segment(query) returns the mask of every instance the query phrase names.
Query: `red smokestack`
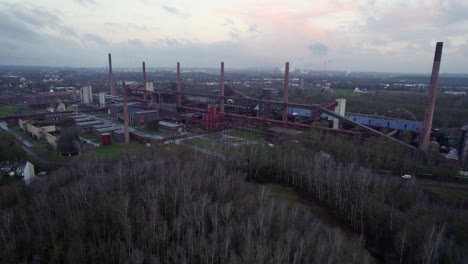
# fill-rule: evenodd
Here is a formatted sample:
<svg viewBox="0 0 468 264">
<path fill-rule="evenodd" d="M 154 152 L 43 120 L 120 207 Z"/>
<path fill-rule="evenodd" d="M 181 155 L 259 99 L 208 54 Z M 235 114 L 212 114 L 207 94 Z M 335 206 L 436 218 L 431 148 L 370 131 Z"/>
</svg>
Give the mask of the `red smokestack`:
<svg viewBox="0 0 468 264">
<path fill-rule="evenodd" d="M 423 132 L 421 136 L 421 141 L 419 147 L 420 150 L 427 152 L 429 147 L 431 130 L 432 130 L 432 124 L 435 105 L 436 95 L 438 83 L 440 65 L 441 61 L 443 42 L 437 42 L 435 52 L 432 73 L 429 94 L 428 103 L 427 108 L 425 113 L 424 126 Z"/>
<path fill-rule="evenodd" d="M 286 62 L 285 67 L 284 87 L 283 92 L 283 105 L 282 120 L 283 122 L 287 122 L 288 120 L 288 111 L 287 107 L 288 101 L 288 96 L 289 78 L 289 62 Z"/>
<path fill-rule="evenodd" d="M 146 88 L 147 90 L 146 85 L 146 70 L 145 63 L 143 60 L 142 64 L 143 72 L 143 81 L 144 97 L 145 102 L 146 100 L 147 95 Z"/>
<path fill-rule="evenodd" d="M 179 112 L 181 109 L 181 86 L 180 69 L 180 62 L 177 62 L 177 108 Z"/>
<path fill-rule="evenodd" d="M 225 85 L 224 66 L 224 62 L 221 62 L 221 79 L 220 94 L 221 98 L 220 101 L 220 112 L 223 113 L 224 113 L 224 105 Z"/>
<path fill-rule="evenodd" d="M 112 68 L 112 64 L 111 53 L 108 54 L 109 68 L 109 81 L 110 91 L 110 95 L 114 95 L 113 82 Z"/>
<path fill-rule="evenodd" d="M 124 109 L 123 108 L 124 115 L 124 135 L 125 143 L 128 144 L 129 142 L 129 126 L 128 122 L 129 120 L 128 116 L 127 101 L 127 89 L 124 81 L 123 84 L 123 101 Z"/>
</svg>

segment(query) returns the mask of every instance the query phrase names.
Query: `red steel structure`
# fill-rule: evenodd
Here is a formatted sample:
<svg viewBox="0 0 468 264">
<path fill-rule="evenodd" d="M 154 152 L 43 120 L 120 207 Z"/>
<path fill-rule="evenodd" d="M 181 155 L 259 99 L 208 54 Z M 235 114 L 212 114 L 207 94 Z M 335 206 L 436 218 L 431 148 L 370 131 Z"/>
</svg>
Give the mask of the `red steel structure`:
<svg viewBox="0 0 468 264">
<path fill-rule="evenodd" d="M 285 67 L 284 85 L 283 94 L 283 102 L 282 121 L 286 123 L 287 123 L 288 119 L 288 97 L 289 79 L 289 62 L 286 62 Z"/>
<path fill-rule="evenodd" d="M 143 74 L 143 88 L 146 92 L 147 88 L 147 84 L 146 73 L 145 61 L 142 62 Z M 145 91 L 144 93 L 144 98 L 145 102 L 147 98 L 147 94 Z"/>
<path fill-rule="evenodd" d="M 130 140 L 129 135 L 129 123 L 128 125 L 129 120 L 128 116 L 127 99 L 127 88 L 125 82 L 123 82 L 123 103 L 124 121 L 124 140 L 126 144 L 128 144 Z"/>
<path fill-rule="evenodd" d="M 248 124 L 271 126 L 280 126 L 298 129 L 310 129 L 312 125 L 305 123 L 287 121 L 289 117 L 288 107 L 295 107 L 312 110 L 316 113 L 311 118 L 311 122 L 320 117 L 320 113 L 326 114 L 327 116 L 335 118 L 354 127 L 358 127 L 370 135 L 375 135 L 384 137 L 403 145 L 413 150 L 417 149 L 412 146 L 374 129 L 351 120 L 334 112 L 333 109 L 337 106 L 336 102 L 323 106 L 316 104 L 311 105 L 305 104 L 290 103 L 288 100 L 289 76 L 289 61 L 285 65 L 285 71 L 283 93 L 283 101 L 275 101 L 253 98 L 246 96 L 237 97 L 236 95 L 228 96 L 224 95 L 224 62 L 221 63 L 221 90 L 219 95 L 185 91 L 181 91 L 181 80 L 180 63 L 177 61 L 177 83 L 175 91 L 170 89 L 154 91 L 145 91 L 151 94 L 153 99 L 156 95 L 159 97 L 158 102 L 161 107 L 162 95 L 166 98 L 173 98 L 177 111 L 173 112 L 169 110 L 161 108 L 159 110 L 171 117 L 181 119 L 181 115 L 186 115 L 190 113 L 203 113 L 200 122 L 203 128 L 208 129 L 223 129 L 228 122 L 238 122 Z M 216 103 L 231 99 L 237 102 L 239 107 L 253 110 L 244 105 L 259 104 L 268 104 L 282 107 L 281 120 L 277 120 L 270 116 L 258 117 L 250 115 L 228 112 L 220 106 L 219 113 L 216 109 Z M 124 85 L 125 90 L 124 95 L 124 103 L 126 106 L 127 97 L 127 93 L 134 91 L 141 92 L 143 86 L 138 86 L 133 88 L 129 88 Z M 324 128 L 324 130 L 351 135 L 355 135 L 357 132 L 337 129 Z M 191 102 L 182 103 L 182 96 L 197 98 L 198 103 Z M 137 100 L 147 104 L 147 100 L 140 97 L 136 97 L 132 100 Z M 200 103 L 200 98 L 205 98 L 204 102 Z M 126 127 L 128 131 L 128 119 Z M 168 104 L 167 100 L 164 104 Z"/>
<path fill-rule="evenodd" d="M 110 91 L 110 95 L 115 95 L 113 87 L 113 81 L 112 64 L 111 53 L 108 54 L 109 68 L 109 83 Z"/>
<path fill-rule="evenodd" d="M 220 113 L 223 114 L 225 113 L 224 105 L 225 101 L 224 97 L 225 95 L 225 84 L 224 67 L 224 62 L 221 62 L 221 76 L 220 93 L 221 98 L 220 103 Z"/>
<path fill-rule="evenodd" d="M 181 83 L 180 66 L 180 62 L 177 62 L 177 95 L 176 93 L 177 99 L 176 106 L 178 111 L 180 111 L 182 107 L 181 92 Z"/>
<path fill-rule="evenodd" d="M 419 149 L 427 153 L 429 147 L 430 137 L 432 126 L 433 117 L 437 90 L 439 76 L 439 72 L 442 54 L 443 42 L 437 42 L 435 52 L 432 72 L 429 93 L 428 104 L 426 109 L 424 123 L 424 127 L 420 142 Z"/>
</svg>

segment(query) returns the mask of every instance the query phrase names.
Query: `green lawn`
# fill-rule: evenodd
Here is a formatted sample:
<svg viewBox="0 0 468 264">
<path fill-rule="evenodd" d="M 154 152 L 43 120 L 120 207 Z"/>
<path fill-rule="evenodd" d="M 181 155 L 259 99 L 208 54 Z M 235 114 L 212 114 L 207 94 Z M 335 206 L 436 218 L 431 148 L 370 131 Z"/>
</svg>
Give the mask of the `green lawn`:
<svg viewBox="0 0 468 264">
<path fill-rule="evenodd" d="M 64 156 L 58 156 L 55 150 L 51 149 L 48 148 L 48 143 L 44 140 L 36 141 L 32 139 L 29 140 L 34 143 L 34 147 L 31 148 L 32 152 L 33 151 L 39 156 L 44 159 L 48 161 L 55 162 L 67 162 L 73 160 L 73 155 L 72 157 Z"/>
<path fill-rule="evenodd" d="M 384 93 L 393 94 L 409 94 L 414 95 L 425 96 L 427 95 L 423 92 L 413 91 L 409 91 L 393 90 L 381 90 L 380 92 Z"/>
<path fill-rule="evenodd" d="M 220 139 L 223 137 L 218 133 L 213 133 L 205 135 L 204 134 L 204 138 L 215 140 Z"/>
<path fill-rule="evenodd" d="M 356 93 L 351 89 L 344 89 L 336 88 L 332 88 L 332 93 L 335 94 L 346 96 L 352 97 L 353 96 L 360 96 L 363 94 L 361 93 Z"/>
<path fill-rule="evenodd" d="M 124 155 L 139 155 L 146 154 L 150 153 L 151 149 L 144 144 L 133 142 L 127 144 L 119 142 L 114 142 L 111 146 L 107 146 L 94 149 L 88 151 L 85 155 L 89 155 L 90 153 L 94 152 L 98 158 L 106 158 L 115 159 L 119 158 Z"/>
<path fill-rule="evenodd" d="M 83 138 L 90 140 L 95 143 L 101 143 L 101 139 L 96 136 L 95 134 L 91 133 L 84 133 L 80 135 Z"/>
<path fill-rule="evenodd" d="M 162 131 L 150 131 L 148 132 L 159 136 L 166 137 L 171 137 L 176 135 L 173 133 Z"/>
<path fill-rule="evenodd" d="M 15 112 L 17 108 L 15 107 L 17 106 L 6 105 L 4 106 L 0 106 L 0 116 L 10 116 L 15 115 Z"/>
<path fill-rule="evenodd" d="M 233 130 L 225 133 L 227 135 L 244 139 L 249 140 L 253 140 L 253 141 L 262 139 L 264 137 L 260 134 L 255 132 L 242 130 Z"/>
<path fill-rule="evenodd" d="M 23 109 L 27 106 L 23 107 L 14 105 L 2 105 L 4 106 L 0 106 L 0 117 L 9 116 L 20 115 L 24 115 L 32 113 L 28 110 Z"/>
<path fill-rule="evenodd" d="M 214 146 L 213 148 L 214 143 L 211 142 L 201 138 L 193 138 L 189 139 L 182 141 L 187 144 L 201 148 L 212 150 L 214 150 Z"/>
<path fill-rule="evenodd" d="M 15 125 L 9 125 L 8 128 L 13 131 L 24 136 L 25 136 L 24 132 L 21 131 L 19 126 Z"/>
<path fill-rule="evenodd" d="M 425 189 L 433 194 L 439 199 L 444 202 L 451 203 L 459 203 L 462 201 L 468 201 L 468 189 L 459 189 L 447 187 L 431 186 L 425 186 L 424 189 Z"/>
<path fill-rule="evenodd" d="M 189 146 L 177 144 L 165 144 L 163 145 L 165 150 L 171 151 L 175 153 L 181 154 L 185 153 L 189 153 L 189 152 L 193 151 Z"/>
</svg>

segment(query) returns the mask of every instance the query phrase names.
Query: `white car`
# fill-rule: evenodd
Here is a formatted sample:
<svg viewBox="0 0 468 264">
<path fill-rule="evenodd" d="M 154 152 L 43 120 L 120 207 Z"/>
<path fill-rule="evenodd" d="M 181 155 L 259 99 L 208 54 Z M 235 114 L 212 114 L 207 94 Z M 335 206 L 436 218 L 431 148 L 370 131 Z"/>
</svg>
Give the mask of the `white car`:
<svg viewBox="0 0 468 264">
<path fill-rule="evenodd" d="M 405 174 L 401 176 L 402 178 L 407 179 L 411 179 L 412 177 L 413 176 L 409 174 Z"/>
</svg>

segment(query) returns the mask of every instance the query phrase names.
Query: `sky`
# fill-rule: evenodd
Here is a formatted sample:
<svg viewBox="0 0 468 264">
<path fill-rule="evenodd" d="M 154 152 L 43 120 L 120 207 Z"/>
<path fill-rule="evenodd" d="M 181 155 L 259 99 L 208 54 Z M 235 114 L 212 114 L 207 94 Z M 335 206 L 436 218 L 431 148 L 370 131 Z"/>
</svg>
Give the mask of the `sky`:
<svg viewBox="0 0 468 264">
<path fill-rule="evenodd" d="M 179 60 L 182 67 L 218 67 L 221 61 L 225 62 L 226 68 L 261 67 L 282 67 L 287 60 L 293 69 L 431 73 L 436 42 L 444 41 L 441 72 L 458 73 L 468 73 L 468 0 L 283 0 L 98 0 L 0 0 L 0 65 L 24 65 L 78 67 L 107 67 L 107 54 L 112 53 L 113 67 L 141 67 L 141 62 L 145 61 L 147 67 L 174 67 Z"/>
</svg>

